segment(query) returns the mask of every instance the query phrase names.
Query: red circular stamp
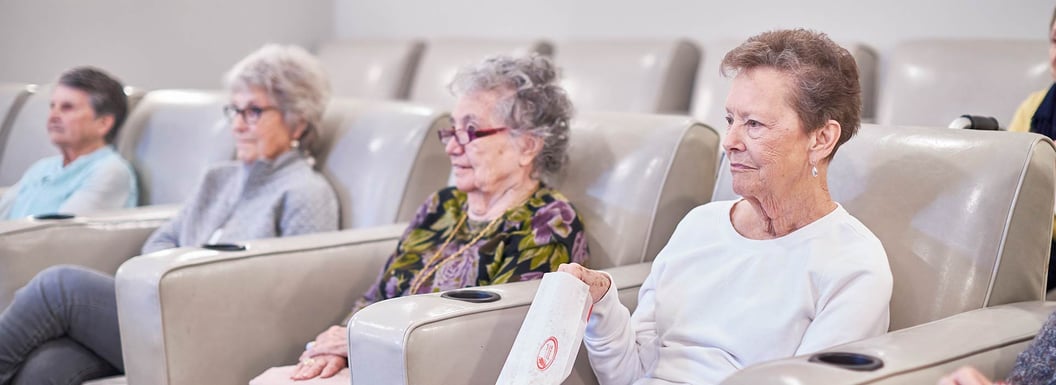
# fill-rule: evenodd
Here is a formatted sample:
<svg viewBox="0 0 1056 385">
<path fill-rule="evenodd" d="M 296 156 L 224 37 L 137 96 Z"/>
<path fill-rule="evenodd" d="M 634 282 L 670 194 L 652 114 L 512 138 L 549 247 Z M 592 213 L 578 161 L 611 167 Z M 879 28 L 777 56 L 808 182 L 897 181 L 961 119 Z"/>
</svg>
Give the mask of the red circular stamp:
<svg viewBox="0 0 1056 385">
<path fill-rule="evenodd" d="M 555 337 L 551 336 L 543 343 L 538 352 L 536 366 L 541 370 L 545 370 L 549 368 L 555 360 L 558 349 L 558 342 Z"/>
</svg>

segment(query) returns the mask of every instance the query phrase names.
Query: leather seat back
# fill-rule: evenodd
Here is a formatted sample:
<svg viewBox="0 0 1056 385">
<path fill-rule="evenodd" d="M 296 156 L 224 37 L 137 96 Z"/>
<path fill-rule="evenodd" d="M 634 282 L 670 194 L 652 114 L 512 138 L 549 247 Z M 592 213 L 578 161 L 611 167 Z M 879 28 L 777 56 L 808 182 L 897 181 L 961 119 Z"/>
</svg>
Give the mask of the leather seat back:
<svg viewBox="0 0 1056 385">
<path fill-rule="evenodd" d="M 880 97 L 877 122 L 882 124 L 945 127 L 954 119 L 963 114 L 991 116 L 996 117 L 1002 127 L 1007 127 L 1018 106 L 1030 93 L 1046 89 L 1052 82 L 1047 54 L 1049 42 L 1042 40 L 976 40 L 966 39 L 948 40 L 937 39 L 902 42 L 895 48 L 886 72 L 886 78 Z"/>
<path fill-rule="evenodd" d="M 319 47 L 318 56 L 326 69 L 331 83 L 333 95 L 337 97 L 387 100 L 401 100 L 407 98 L 411 83 L 424 46 L 422 42 L 417 40 L 393 40 L 351 39 L 326 42 Z"/>
</svg>

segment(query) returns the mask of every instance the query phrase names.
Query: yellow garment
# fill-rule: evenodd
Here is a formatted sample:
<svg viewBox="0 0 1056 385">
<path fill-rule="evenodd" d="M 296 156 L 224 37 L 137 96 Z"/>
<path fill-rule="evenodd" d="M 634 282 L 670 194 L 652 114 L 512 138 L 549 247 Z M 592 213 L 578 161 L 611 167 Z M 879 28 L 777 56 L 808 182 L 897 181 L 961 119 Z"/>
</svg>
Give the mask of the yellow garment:
<svg viewBox="0 0 1056 385">
<path fill-rule="evenodd" d="M 1042 102 L 1048 91 L 1047 89 L 1030 94 L 1020 105 L 1015 113 L 1011 123 L 1008 127 L 1008 131 L 1019 132 L 1029 132 L 1032 118 L 1034 114 Z M 1054 219 L 1052 239 L 1056 241 L 1056 216 Z"/>
<path fill-rule="evenodd" d="M 1043 100 L 1048 90 L 1047 89 L 1030 94 L 1020 105 L 1016 111 L 1010 124 L 1007 128 L 1008 131 L 1017 132 L 1030 132 L 1031 119 Z"/>
</svg>

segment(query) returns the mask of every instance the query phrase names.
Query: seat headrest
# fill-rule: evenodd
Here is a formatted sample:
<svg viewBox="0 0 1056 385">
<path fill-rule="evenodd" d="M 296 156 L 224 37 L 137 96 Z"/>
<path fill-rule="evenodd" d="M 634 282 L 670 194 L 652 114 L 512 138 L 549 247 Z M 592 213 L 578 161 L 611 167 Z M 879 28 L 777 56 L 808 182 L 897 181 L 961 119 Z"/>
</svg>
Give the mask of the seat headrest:
<svg viewBox="0 0 1056 385">
<path fill-rule="evenodd" d="M 194 190 L 207 170 L 216 163 L 233 159 L 234 142 L 230 128 L 221 110 L 228 101 L 227 93 L 220 91 L 184 90 L 158 90 L 147 93 L 133 110 L 117 138 L 117 147 L 122 156 L 131 163 L 137 174 L 139 185 L 140 205 L 149 205 L 183 203 Z"/>
<path fill-rule="evenodd" d="M 940 127 L 947 125 L 953 117 L 966 113 L 996 117 L 1002 126 L 1008 125 L 1017 107 L 1030 93 L 1045 89 L 1052 84 L 1047 56 L 1048 42 L 1044 40 L 1010 40 L 935 39 L 903 42 L 895 47 L 889 65 L 878 108 L 877 123 L 889 125 L 914 125 Z"/>
<path fill-rule="evenodd" d="M 659 40 L 655 41 L 569 41 L 558 43 L 555 47 L 554 59 L 561 70 L 562 84 L 577 107 L 582 110 L 600 110 L 648 113 L 684 113 L 688 111 L 694 81 L 700 58 L 700 49 L 693 43 L 683 40 Z"/>
<path fill-rule="evenodd" d="M 319 150 L 316 154 L 317 168 L 326 175 L 337 194 L 341 209 L 341 229 L 382 225 L 411 219 L 419 205 L 432 193 L 443 187 L 448 175 L 449 163 L 435 134 L 440 125 L 448 124 L 448 115 L 432 108 L 407 103 L 342 99 L 335 99 L 328 106 L 320 132 Z"/>
<path fill-rule="evenodd" d="M 583 218 L 591 252 L 590 267 L 607 268 L 652 260 L 665 244 L 679 221 L 691 208 L 709 202 L 715 174 L 719 138 L 713 130 L 687 117 L 625 113 L 585 112 L 577 115 L 572 123 L 569 161 L 555 187 L 569 199 Z"/>
<path fill-rule="evenodd" d="M 421 41 L 411 39 L 405 40 L 375 39 L 350 39 L 323 43 L 320 47 L 318 56 L 328 73 L 334 97 L 386 100 L 406 99 L 410 88 L 412 78 L 417 67 L 424 45 Z"/>
<path fill-rule="evenodd" d="M 462 67 L 478 63 L 486 57 L 498 54 L 504 54 L 514 56 L 525 56 L 532 53 L 549 56 L 552 51 L 552 45 L 548 42 L 541 40 L 484 40 L 462 39 L 435 39 L 428 42 L 415 76 L 409 99 L 416 102 L 435 106 L 448 107 L 453 106 L 455 99 L 448 90 L 448 85 Z"/>
</svg>

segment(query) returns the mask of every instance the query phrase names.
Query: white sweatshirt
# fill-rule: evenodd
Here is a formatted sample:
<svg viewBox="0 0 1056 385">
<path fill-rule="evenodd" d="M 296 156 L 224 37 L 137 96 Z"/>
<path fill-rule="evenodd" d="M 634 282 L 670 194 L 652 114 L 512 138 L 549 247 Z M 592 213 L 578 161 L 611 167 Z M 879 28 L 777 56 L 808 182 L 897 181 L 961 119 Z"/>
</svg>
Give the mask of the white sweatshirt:
<svg viewBox="0 0 1056 385">
<path fill-rule="evenodd" d="M 713 202 L 693 210 L 681 221 L 664 249 L 659 253 L 639 293 L 638 306 L 633 316 L 620 304 L 614 282 L 607 294 L 594 306 L 584 340 L 592 366 L 601 385 L 630 384 L 716 384 L 739 369 L 755 363 L 814 352 L 832 346 L 886 333 L 888 326 L 892 279 L 885 251 L 877 238 L 861 223 L 840 206 L 822 218 L 787 235 L 773 240 L 754 240 L 743 237 L 731 226 L 730 213 L 735 201 Z"/>
</svg>

